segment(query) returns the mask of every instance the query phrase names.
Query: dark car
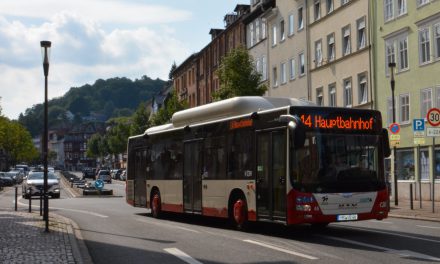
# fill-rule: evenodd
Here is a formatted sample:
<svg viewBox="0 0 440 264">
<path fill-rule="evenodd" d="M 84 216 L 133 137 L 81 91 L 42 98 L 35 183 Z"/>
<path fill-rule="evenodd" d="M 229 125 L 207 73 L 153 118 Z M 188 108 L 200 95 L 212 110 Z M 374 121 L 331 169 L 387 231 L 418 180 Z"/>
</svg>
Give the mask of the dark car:
<svg viewBox="0 0 440 264">
<path fill-rule="evenodd" d="M 92 168 L 85 168 L 83 171 L 83 173 L 82 178 L 85 179 L 87 178 L 94 179 L 96 174 L 96 169 Z"/>
<path fill-rule="evenodd" d="M 100 170 L 97 175 L 96 178 L 96 179 L 100 179 L 105 182 L 110 183 L 112 183 L 112 180 L 110 170 Z"/>
<path fill-rule="evenodd" d="M 0 172 L 0 181 L 2 186 L 12 186 L 14 185 L 14 181 L 13 179 L 10 175 L 5 172 Z"/>
</svg>

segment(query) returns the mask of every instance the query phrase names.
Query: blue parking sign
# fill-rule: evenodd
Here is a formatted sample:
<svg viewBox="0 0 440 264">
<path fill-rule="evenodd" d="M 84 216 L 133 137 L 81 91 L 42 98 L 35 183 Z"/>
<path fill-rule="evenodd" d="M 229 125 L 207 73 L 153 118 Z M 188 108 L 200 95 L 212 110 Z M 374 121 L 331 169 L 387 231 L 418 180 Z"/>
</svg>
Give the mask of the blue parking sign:
<svg viewBox="0 0 440 264">
<path fill-rule="evenodd" d="M 425 129 L 425 123 L 424 119 L 413 119 L 413 131 L 424 131 Z"/>
</svg>

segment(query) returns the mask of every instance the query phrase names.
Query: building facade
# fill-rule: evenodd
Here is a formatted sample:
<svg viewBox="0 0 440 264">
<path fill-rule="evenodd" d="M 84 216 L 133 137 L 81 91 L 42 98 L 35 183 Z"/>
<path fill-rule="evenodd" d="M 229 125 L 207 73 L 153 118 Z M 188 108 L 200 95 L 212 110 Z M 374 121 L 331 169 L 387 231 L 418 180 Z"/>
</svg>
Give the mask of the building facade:
<svg viewBox="0 0 440 264">
<path fill-rule="evenodd" d="M 413 130 L 414 119 L 421 119 L 426 128 L 431 126 L 426 122 L 426 115 L 430 108 L 440 108 L 440 79 L 438 75 L 440 71 L 440 2 L 431 0 L 384 0 L 382 1 L 373 1 L 372 5 L 375 34 L 374 43 L 376 44 L 373 57 L 375 73 L 375 87 L 377 91 L 375 108 L 381 111 L 383 116 L 383 126 L 389 126 L 393 121 L 393 110 L 395 110 L 395 122 L 400 124 L 400 138 L 395 157 L 388 162 L 391 176 L 396 175 L 399 182 L 399 196 L 409 196 L 408 184 L 416 182 L 422 188 L 415 188 L 416 198 L 422 193 L 424 199 L 430 199 L 432 194 L 429 189 L 433 178 L 437 179 L 436 199 L 440 199 L 440 146 L 432 147 L 432 137 L 426 137 L 426 131 L 423 136 L 415 139 Z M 393 107 L 391 87 L 391 75 L 395 79 L 394 108 Z M 396 63 L 394 68 L 389 67 L 390 62 Z"/>
</svg>

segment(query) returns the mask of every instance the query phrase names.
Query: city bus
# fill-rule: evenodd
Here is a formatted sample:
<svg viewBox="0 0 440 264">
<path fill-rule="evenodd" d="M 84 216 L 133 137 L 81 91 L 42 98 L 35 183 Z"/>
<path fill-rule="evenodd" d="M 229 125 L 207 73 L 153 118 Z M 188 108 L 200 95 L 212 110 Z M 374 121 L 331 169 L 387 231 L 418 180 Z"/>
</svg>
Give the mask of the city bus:
<svg viewBox="0 0 440 264">
<path fill-rule="evenodd" d="M 316 106 L 308 101 L 290 98 L 250 97 L 233 98 L 177 112 L 173 115 L 171 123 L 147 129 L 144 134 L 130 137 L 128 141 L 128 155 L 126 189 L 126 200 L 131 206 L 150 208 L 152 216 L 158 218 L 162 212 L 171 212 L 201 215 L 229 219 L 238 228 L 243 228 L 248 222 L 263 221 L 282 223 L 288 225 L 307 223 L 316 226 L 325 226 L 332 222 L 355 221 L 387 218 L 389 210 L 389 195 L 384 170 L 384 159 L 390 155 L 387 130 L 382 128 L 381 112 L 373 110 Z"/>
</svg>

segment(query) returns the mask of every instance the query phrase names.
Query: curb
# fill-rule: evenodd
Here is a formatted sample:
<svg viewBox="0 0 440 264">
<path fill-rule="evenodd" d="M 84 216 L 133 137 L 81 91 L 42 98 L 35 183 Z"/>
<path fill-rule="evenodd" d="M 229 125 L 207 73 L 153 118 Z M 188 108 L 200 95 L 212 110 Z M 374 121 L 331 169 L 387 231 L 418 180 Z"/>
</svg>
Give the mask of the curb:
<svg viewBox="0 0 440 264">
<path fill-rule="evenodd" d="M 69 218 L 59 215 L 60 214 L 50 213 L 62 219 L 66 222 L 67 232 L 68 232 L 69 240 L 72 246 L 72 252 L 74 256 L 75 262 L 79 264 L 93 264 L 92 259 L 86 246 L 79 227 L 76 222 Z"/>
<path fill-rule="evenodd" d="M 405 219 L 419 220 L 435 222 L 440 222 L 440 219 L 438 218 L 422 216 L 414 215 L 405 215 L 393 214 L 389 213 L 388 216 L 389 217 Z"/>
</svg>

